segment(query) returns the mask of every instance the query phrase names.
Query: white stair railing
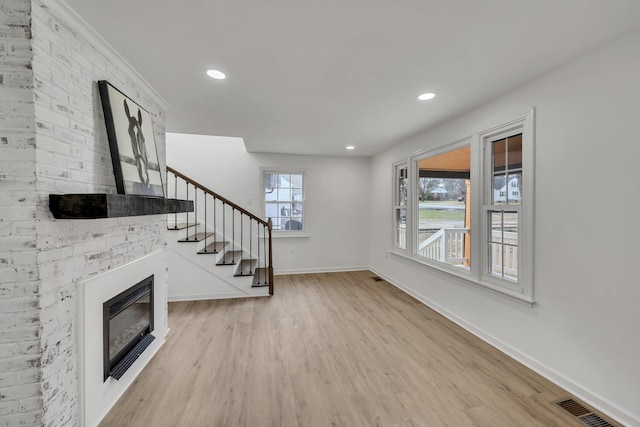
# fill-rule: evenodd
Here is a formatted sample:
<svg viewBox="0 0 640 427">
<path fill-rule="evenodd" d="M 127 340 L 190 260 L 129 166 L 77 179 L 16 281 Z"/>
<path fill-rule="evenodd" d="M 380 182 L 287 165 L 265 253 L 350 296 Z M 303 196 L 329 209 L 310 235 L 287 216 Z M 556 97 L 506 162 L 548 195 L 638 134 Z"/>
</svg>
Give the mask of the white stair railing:
<svg viewBox="0 0 640 427">
<path fill-rule="evenodd" d="M 464 235 L 469 232 L 469 228 L 442 228 L 419 245 L 418 250 L 418 254 L 423 257 L 451 264 L 460 264 L 467 261 L 464 255 Z"/>
</svg>

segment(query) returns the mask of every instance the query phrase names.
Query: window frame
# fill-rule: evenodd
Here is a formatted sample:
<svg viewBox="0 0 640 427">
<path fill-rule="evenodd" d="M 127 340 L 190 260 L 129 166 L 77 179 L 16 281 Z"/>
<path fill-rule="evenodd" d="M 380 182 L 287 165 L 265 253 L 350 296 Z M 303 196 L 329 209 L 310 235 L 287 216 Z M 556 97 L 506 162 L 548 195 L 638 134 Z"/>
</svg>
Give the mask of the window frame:
<svg viewBox="0 0 640 427">
<path fill-rule="evenodd" d="M 413 257 L 423 263 L 434 267 L 441 270 L 449 272 L 457 276 L 461 276 L 466 278 L 470 278 L 476 261 L 473 260 L 473 244 L 475 239 L 472 238 L 471 244 L 472 250 L 471 265 L 469 269 L 463 269 L 435 260 L 421 256 L 418 252 L 419 248 L 418 236 L 419 230 L 419 204 L 417 199 L 418 195 L 419 162 L 427 158 L 438 156 L 470 145 L 471 151 L 471 176 L 473 173 L 473 142 L 471 137 L 469 137 L 458 141 L 432 149 L 419 152 L 411 156 L 409 164 L 413 167 L 410 168 L 410 188 L 408 198 L 411 204 L 412 229 L 408 230 L 406 234 L 411 236 L 411 253 Z M 471 211 L 474 211 L 473 198 L 471 201 Z M 473 212 L 470 212 L 472 225 L 473 223 Z M 473 187 L 473 179 L 470 187 Z M 472 197 L 474 193 L 472 189 Z"/>
<path fill-rule="evenodd" d="M 534 161 L 535 149 L 535 107 L 526 112 L 502 123 L 452 143 L 413 153 L 407 160 L 409 182 L 407 202 L 407 213 L 406 250 L 399 249 L 392 239 L 389 252 L 462 279 L 496 294 L 507 296 L 517 301 L 531 306 L 535 304 L 534 293 L 534 193 L 535 165 Z M 470 269 L 463 269 L 420 256 L 417 251 L 418 218 L 419 218 L 417 197 L 418 161 L 431 156 L 435 156 L 461 147 L 470 144 L 471 156 L 470 175 L 471 187 L 470 210 L 471 256 Z M 488 273 L 489 248 L 486 243 L 489 231 L 487 215 L 493 204 L 485 202 L 493 199 L 492 166 L 490 148 L 490 143 L 504 136 L 511 136 L 522 132 L 522 182 L 519 205 L 497 205 L 509 211 L 518 211 L 518 282 L 496 277 Z M 393 215 L 392 220 L 393 236 L 395 240 L 395 221 L 397 193 L 396 175 L 397 167 L 405 162 L 398 162 L 393 165 Z M 507 178 L 507 192 L 509 187 Z"/>
<path fill-rule="evenodd" d="M 535 152 L 534 145 L 535 141 L 534 128 L 534 109 L 531 109 L 526 115 L 482 132 L 478 136 L 478 141 L 482 149 L 481 174 L 483 181 L 482 203 L 480 207 L 480 243 L 485 247 L 481 252 L 481 272 L 480 281 L 487 286 L 493 287 L 506 293 L 516 295 L 527 301 L 534 302 L 533 276 L 534 248 L 533 240 L 534 236 L 533 222 L 534 204 L 534 158 Z M 497 277 L 488 272 L 488 264 L 490 260 L 490 254 L 486 243 L 489 237 L 488 220 L 489 212 L 496 210 L 506 212 L 514 211 L 518 213 L 518 281 L 514 282 L 510 280 Z M 493 142 L 502 138 L 512 136 L 522 132 L 522 183 L 519 204 L 498 204 L 493 201 L 493 187 L 492 183 L 493 169 L 491 146 Z M 506 191 L 509 192 L 509 180 L 506 174 Z"/>
<path fill-rule="evenodd" d="M 260 170 L 260 184 L 262 211 L 264 218 L 271 219 L 274 223 L 273 231 L 275 234 L 290 235 L 302 235 L 306 232 L 308 224 L 306 224 L 307 220 L 306 209 L 306 171 L 294 168 L 262 167 Z M 301 175 L 302 179 L 302 200 L 293 200 L 293 195 L 290 201 L 267 201 L 265 191 L 265 178 L 266 174 L 286 174 Z M 277 204 L 279 203 L 285 203 L 298 204 L 302 205 L 302 211 L 301 218 L 302 228 L 299 230 L 275 229 L 275 217 L 267 217 L 267 204 Z"/>
<path fill-rule="evenodd" d="M 393 223 L 392 232 L 393 234 L 392 243 L 394 250 L 399 251 L 406 254 L 409 248 L 408 243 L 409 239 L 408 234 L 410 227 L 408 223 L 409 215 L 409 204 L 410 182 L 408 174 L 409 170 L 408 163 L 406 160 L 393 165 L 393 174 L 394 178 L 393 185 L 393 214 Z M 403 209 L 405 212 L 405 226 L 404 247 L 398 245 L 397 232 L 399 226 L 397 219 Z M 400 174 L 403 169 L 407 170 L 405 178 L 407 180 L 406 197 L 407 199 L 404 205 L 399 203 L 401 195 L 400 194 L 399 179 L 401 178 Z"/>
</svg>

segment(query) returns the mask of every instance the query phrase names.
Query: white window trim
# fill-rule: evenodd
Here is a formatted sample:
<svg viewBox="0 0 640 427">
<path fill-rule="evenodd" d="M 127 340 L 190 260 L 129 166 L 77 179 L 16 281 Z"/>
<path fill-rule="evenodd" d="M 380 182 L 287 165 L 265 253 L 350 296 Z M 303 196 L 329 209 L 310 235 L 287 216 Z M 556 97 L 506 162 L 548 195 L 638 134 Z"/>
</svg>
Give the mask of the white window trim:
<svg viewBox="0 0 640 427">
<path fill-rule="evenodd" d="M 398 178 L 397 173 L 400 168 L 407 167 L 407 174 L 409 171 L 407 159 L 393 164 L 393 168 L 392 172 L 393 178 L 392 204 L 393 208 L 392 213 L 392 228 L 391 245 L 395 251 L 407 254 L 409 246 L 409 236 L 411 228 L 409 224 L 409 209 L 410 201 L 408 196 L 407 198 L 407 203 L 404 207 L 396 203 L 399 199 Z M 407 216 L 405 220 L 405 248 L 403 249 L 395 245 L 396 239 L 395 240 L 396 226 L 396 216 L 397 210 L 405 209 Z M 407 176 L 408 184 L 407 192 L 409 195 L 411 185 L 409 176 Z"/>
<path fill-rule="evenodd" d="M 266 201 L 264 189 L 264 177 L 266 173 L 278 173 L 301 174 L 303 180 L 302 197 L 302 201 L 298 202 L 303 205 L 302 226 L 302 230 L 289 230 L 273 229 L 273 238 L 292 237 L 290 238 L 297 237 L 306 238 L 310 237 L 308 229 L 306 209 L 307 177 L 306 170 L 287 167 L 260 167 L 260 180 L 261 208 L 262 216 L 267 220 L 269 219 L 266 214 Z"/>
<path fill-rule="evenodd" d="M 482 269 L 480 279 L 481 283 L 520 294 L 526 300 L 534 302 L 533 275 L 533 247 L 534 232 L 533 228 L 534 198 L 534 158 L 535 152 L 534 143 L 535 139 L 534 128 L 535 111 L 533 107 L 528 113 L 512 121 L 480 133 L 477 138 L 482 150 L 483 158 L 480 163 L 484 189 L 480 206 L 480 236 L 479 243 L 483 244 L 488 241 L 487 217 L 489 207 L 494 206 L 486 202 L 492 199 L 491 170 L 491 163 L 489 146 L 491 142 L 516 133 L 522 133 L 522 192 L 524 196 L 520 205 L 504 205 L 505 210 L 517 211 L 519 219 L 518 230 L 518 279 L 517 283 L 490 275 L 487 271 L 488 261 L 488 250 L 481 250 L 481 256 L 480 265 Z"/>
<path fill-rule="evenodd" d="M 395 247 L 392 239 L 390 253 L 436 270 L 444 272 L 499 295 L 506 296 L 518 302 L 531 306 L 535 305 L 533 276 L 534 266 L 534 201 L 535 109 L 531 107 L 529 111 L 499 125 L 480 132 L 456 142 L 435 148 L 414 153 L 408 158 L 409 195 L 407 203 L 407 247 L 412 249 L 406 251 Z M 471 265 L 469 270 L 465 270 L 425 258 L 417 255 L 417 243 L 415 238 L 418 223 L 417 184 L 417 160 L 443 153 L 469 144 L 471 145 L 471 220 L 473 237 L 471 243 Z M 510 133 L 522 129 L 523 141 L 522 165 L 523 181 L 522 192 L 525 198 L 517 208 L 521 213 L 522 217 L 519 227 L 519 244 L 518 248 L 519 266 L 519 282 L 516 283 L 485 274 L 487 251 L 482 248 L 487 235 L 486 225 L 486 213 L 482 204 L 487 192 L 492 191 L 492 186 L 483 181 L 487 179 L 485 172 L 487 167 L 483 148 L 489 140 L 504 132 Z M 394 179 L 393 204 L 395 213 L 395 167 L 405 162 L 394 163 L 393 175 Z"/>
</svg>

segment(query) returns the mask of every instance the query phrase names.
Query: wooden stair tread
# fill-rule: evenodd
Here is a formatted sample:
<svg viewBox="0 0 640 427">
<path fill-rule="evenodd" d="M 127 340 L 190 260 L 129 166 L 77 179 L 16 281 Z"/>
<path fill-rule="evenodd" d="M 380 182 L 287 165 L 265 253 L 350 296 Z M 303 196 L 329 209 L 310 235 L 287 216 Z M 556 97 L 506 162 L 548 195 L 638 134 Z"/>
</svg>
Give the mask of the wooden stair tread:
<svg viewBox="0 0 640 427">
<path fill-rule="evenodd" d="M 167 229 L 168 230 L 182 230 L 188 228 L 194 227 L 197 224 L 191 223 L 190 222 L 187 226 L 187 223 L 179 223 L 175 224 L 168 224 Z"/>
<path fill-rule="evenodd" d="M 207 245 L 206 247 L 196 253 L 200 254 L 217 254 L 230 242 L 226 241 L 217 241 Z"/>
<path fill-rule="evenodd" d="M 213 232 L 198 232 L 200 233 L 190 235 L 186 238 L 178 240 L 178 242 L 182 243 L 187 242 L 198 242 L 203 240 L 206 238 L 213 236 Z"/>
<path fill-rule="evenodd" d="M 242 253 L 241 251 L 227 251 L 223 256 L 223 257 L 215 264 L 219 266 L 226 265 L 234 265 L 238 262 L 240 261 Z"/>
<path fill-rule="evenodd" d="M 246 258 L 242 259 L 234 276 L 234 277 L 247 276 L 254 276 L 254 268 L 257 264 L 257 258 Z"/>
</svg>

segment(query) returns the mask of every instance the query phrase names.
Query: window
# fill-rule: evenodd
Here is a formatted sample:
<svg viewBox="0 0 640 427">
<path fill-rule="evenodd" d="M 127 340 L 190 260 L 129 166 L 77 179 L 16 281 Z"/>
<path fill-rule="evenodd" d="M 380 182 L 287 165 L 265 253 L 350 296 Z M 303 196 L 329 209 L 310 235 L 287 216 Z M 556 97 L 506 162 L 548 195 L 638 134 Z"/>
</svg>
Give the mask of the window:
<svg viewBox="0 0 640 427">
<path fill-rule="evenodd" d="M 417 244 L 416 254 L 427 259 L 468 270 L 471 262 L 470 207 L 470 145 L 466 144 L 460 147 L 447 147 L 445 152 L 439 151 L 416 159 L 417 181 L 415 196 L 416 200 L 418 222 L 415 237 Z"/>
<path fill-rule="evenodd" d="M 533 210 L 534 144 L 533 133 L 534 109 L 526 114 L 501 126 L 473 135 L 462 141 L 414 155 L 406 163 L 394 165 L 394 183 L 393 252 L 528 303 L 533 303 Z"/>
<path fill-rule="evenodd" d="M 394 177 L 395 175 L 394 216 L 394 247 L 402 250 L 406 249 L 406 232 L 408 181 L 407 174 L 408 170 L 406 162 L 395 166 Z"/>
<path fill-rule="evenodd" d="M 482 195 L 481 222 L 482 259 L 480 275 L 482 282 L 506 292 L 520 295 L 527 300 L 533 301 L 533 206 L 534 170 L 533 109 L 526 117 L 485 132 L 478 135 L 482 150 L 482 180 L 485 190 Z"/>
<path fill-rule="evenodd" d="M 273 227 L 274 230 L 292 231 L 298 231 L 303 230 L 304 194 L 304 174 L 300 172 L 264 171 L 263 176 L 265 216 L 272 219 Z"/>
<path fill-rule="evenodd" d="M 489 173 L 488 179 L 493 190 L 487 193 L 488 198 L 483 205 L 484 216 L 487 220 L 486 242 L 487 246 L 487 257 L 486 274 L 503 279 L 519 283 L 518 236 L 518 228 L 521 202 L 520 189 L 522 185 L 522 133 L 509 133 L 508 136 L 498 136 L 499 139 L 491 138 L 486 138 L 485 149 L 488 155 L 486 160 Z"/>
</svg>

